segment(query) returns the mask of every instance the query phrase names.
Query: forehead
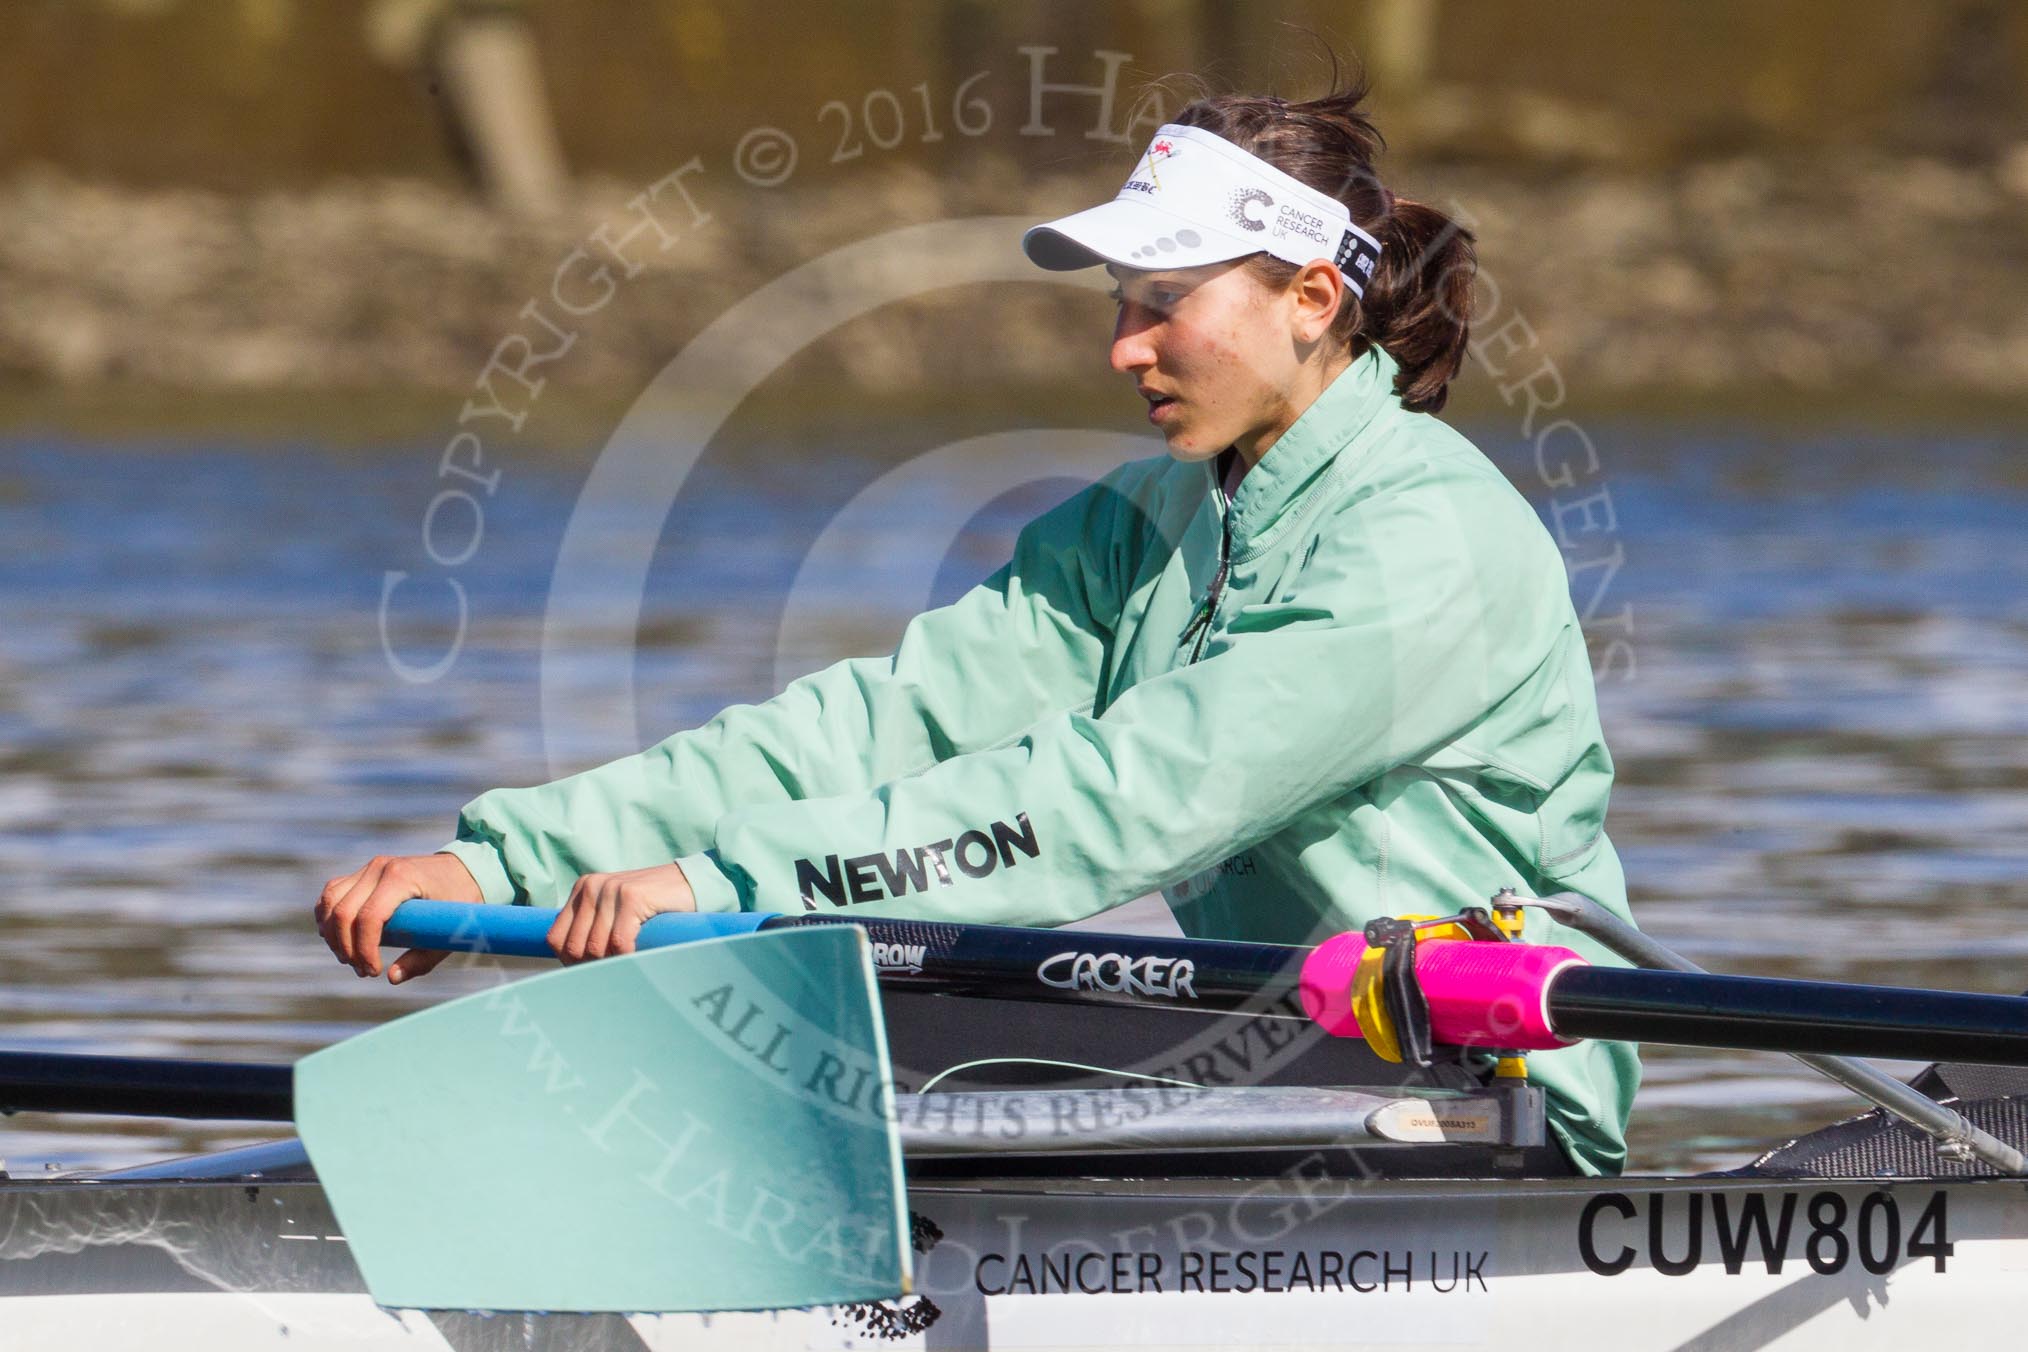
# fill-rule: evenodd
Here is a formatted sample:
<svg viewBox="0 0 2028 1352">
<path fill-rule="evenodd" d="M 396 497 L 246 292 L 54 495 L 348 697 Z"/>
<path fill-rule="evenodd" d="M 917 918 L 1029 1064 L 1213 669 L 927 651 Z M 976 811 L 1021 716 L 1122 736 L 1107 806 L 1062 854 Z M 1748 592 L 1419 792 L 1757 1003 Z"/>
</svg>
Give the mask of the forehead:
<svg viewBox="0 0 2028 1352">
<path fill-rule="evenodd" d="M 1140 270 L 1113 263 L 1105 264 L 1105 271 L 1118 282 L 1125 284 L 1167 283 L 1194 286 L 1231 269 L 1235 265 L 1229 261 L 1186 268 L 1174 269 Z"/>
</svg>

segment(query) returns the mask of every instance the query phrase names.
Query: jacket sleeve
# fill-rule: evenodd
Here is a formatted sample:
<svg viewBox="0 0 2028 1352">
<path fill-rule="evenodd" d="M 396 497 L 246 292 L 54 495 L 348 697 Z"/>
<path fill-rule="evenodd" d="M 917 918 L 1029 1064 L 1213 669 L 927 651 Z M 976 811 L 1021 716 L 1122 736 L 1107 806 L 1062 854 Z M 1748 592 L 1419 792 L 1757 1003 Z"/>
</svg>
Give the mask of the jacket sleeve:
<svg viewBox="0 0 2028 1352">
<path fill-rule="evenodd" d="M 1518 567 L 1511 543 L 1535 551 L 1541 531 L 1525 504 L 1501 482 L 1513 505 L 1492 504 L 1501 529 L 1488 539 L 1486 499 L 1467 511 L 1446 493 L 1386 494 L 1340 508 L 1300 576 L 1266 600 L 1231 615 L 1201 661 L 1139 683 L 1096 716 L 1084 707 L 1051 714 L 1008 744 L 960 755 L 866 791 L 734 808 L 718 821 L 709 849 L 681 860 L 700 894 L 765 911 L 845 905 L 857 913 L 1041 926 L 1079 919 L 1197 872 L 1280 829 L 1308 807 L 1346 793 L 1460 734 L 1523 682 L 1569 619 L 1560 567 L 1547 591 L 1539 549 Z"/>
<path fill-rule="evenodd" d="M 1023 528 L 1011 562 L 955 603 L 915 618 L 890 658 L 846 660 L 797 681 L 766 703 L 730 708 L 697 729 L 678 734 L 642 752 L 542 786 L 485 792 L 462 809 L 456 839 L 442 848 L 467 864 L 488 902 L 562 901 L 579 875 L 659 865 L 713 847 L 716 827 L 728 813 L 779 811 L 798 800 L 849 797 L 952 758 L 1006 741 L 1040 718 L 1066 708 L 1094 708 L 1118 617 L 1117 581 L 1132 549 L 1134 513 L 1123 471 L 1078 494 Z M 738 903 L 723 873 L 687 868 L 704 909 L 734 909 Z"/>
</svg>

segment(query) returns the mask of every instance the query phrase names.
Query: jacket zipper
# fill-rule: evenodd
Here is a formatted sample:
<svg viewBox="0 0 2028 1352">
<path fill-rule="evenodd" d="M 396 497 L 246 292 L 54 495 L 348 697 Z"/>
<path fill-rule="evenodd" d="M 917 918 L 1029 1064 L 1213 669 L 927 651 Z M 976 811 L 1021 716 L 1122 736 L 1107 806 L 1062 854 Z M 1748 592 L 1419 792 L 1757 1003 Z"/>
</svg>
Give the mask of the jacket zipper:
<svg viewBox="0 0 2028 1352">
<path fill-rule="evenodd" d="M 1213 478 L 1221 515 L 1221 532 L 1219 562 L 1203 603 L 1182 635 L 1182 642 L 1190 642 L 1194 634 L 1195 642 L 1186 665 L 1198 660 L 1208 639 L 1212 621 L 1229 572 L 1231 538 L 1230 505 L 1224 487 L 1226 463 L 1225 454 L 1233 454 L 1229 451 L 1214 461 Z"/>
</svg>

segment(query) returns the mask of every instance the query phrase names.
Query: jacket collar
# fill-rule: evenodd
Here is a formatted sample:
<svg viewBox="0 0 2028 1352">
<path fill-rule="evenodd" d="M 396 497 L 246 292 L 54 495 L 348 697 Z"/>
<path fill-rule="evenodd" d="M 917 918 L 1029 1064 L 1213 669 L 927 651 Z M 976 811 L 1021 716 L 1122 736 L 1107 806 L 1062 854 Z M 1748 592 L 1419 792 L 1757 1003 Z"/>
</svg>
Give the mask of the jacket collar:
<svg viewBox="0 0 2028 1352">
<path fill-rule="evenodd" d="M 1296 506 L 1348 445 L 1356 440 L 1383 406 L 1396 401 L 1393 386 L 1398 364 L 1378 346 L 1372 346 L 1339 374 L 1244 476 L 1226 509 L 1235 550 L 1242 554 L 1267 546 Z M 1223 455 L 1205 464 L 1216 495 Z"/>
</svg>

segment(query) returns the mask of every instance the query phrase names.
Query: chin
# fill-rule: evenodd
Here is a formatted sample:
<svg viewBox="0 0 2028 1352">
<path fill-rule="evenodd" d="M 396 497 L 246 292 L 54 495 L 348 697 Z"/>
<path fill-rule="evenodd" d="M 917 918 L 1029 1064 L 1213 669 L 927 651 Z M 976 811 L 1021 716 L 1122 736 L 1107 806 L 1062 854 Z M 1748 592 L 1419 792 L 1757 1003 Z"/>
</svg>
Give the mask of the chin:
<svg viewBox="0 0 2028 1352">
<path fill-rule="evenodd" d="M 1224 450 L 1226 446 L 1208 444 L 1201 439 L 1190 435 L 1186 432 L 1165 438 L 1167 450 L 1171 457 L 1185 463 L 1197 463 L 1212 460 Z"/>
</svg>

